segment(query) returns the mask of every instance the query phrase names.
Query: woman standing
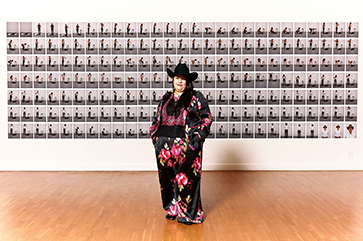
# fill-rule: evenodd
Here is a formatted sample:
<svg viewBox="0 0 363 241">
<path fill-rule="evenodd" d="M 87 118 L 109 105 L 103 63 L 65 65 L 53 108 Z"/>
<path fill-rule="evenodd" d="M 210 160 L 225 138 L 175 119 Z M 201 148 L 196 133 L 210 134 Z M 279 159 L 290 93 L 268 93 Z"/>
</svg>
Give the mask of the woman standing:
<svg viewBox="0 0 363 241">
<path fill-rule="evenodd" d="M 178 223 L 189 224 L 202 223 L 204 214 L 202 207 L 200 194 L 201 182 L 201 172 L 202 150 L 203 144 L 210 131 L 212 120 L 210 109 L 206 100 L 201 92 L 193 90 L 193 81 L 198 78 L 198 73 L 194 72 L 190 73 L 186 64 L 179 63 L 175 68 L 175 73 L 167 67 L 167 73 L 173 80 L 173 89 L 165 93 L 160 101 L 157 109 L 157 113 L 149 130 L 154 147 L 156 156 L 163 208 L 168 212 L 166 218 L 172 220 L 177 219 Z"/>
</svg>

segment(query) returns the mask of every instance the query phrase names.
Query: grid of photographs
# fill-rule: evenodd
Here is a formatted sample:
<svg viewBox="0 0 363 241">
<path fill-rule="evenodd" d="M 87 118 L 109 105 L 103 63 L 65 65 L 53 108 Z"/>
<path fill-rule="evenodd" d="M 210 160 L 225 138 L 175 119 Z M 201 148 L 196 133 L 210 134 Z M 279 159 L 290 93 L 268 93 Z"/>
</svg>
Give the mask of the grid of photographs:
<svg viewBox="0 0 363 241">
<path fill-rule="evenodd" d="M 8 139 L 15 139 L 55 139 L 119 139 L 150 138 L 148 131 L 158 103 L 165 92 L 172 89 L 171 81 L 166 72 L 166 68 L 174 69 L 177 63 L 186 63 L 191 71 L 199 72 L 193 88 L 202 92 L 208 101 L 214 120 L 209 138 L 225 139 L 266 138 L 278 139 L 283 138 L 299 139 L 318 138 L 356 138 L 357 127 L 358 65 L 358 22 L 7 22 Z"/>
</svg>

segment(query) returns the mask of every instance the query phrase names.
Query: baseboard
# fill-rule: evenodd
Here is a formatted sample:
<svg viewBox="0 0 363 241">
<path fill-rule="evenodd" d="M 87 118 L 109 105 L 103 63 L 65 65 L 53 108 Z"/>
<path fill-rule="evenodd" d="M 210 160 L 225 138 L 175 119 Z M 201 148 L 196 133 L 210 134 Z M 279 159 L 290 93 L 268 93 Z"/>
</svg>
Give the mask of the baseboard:
<svg viewBox="0 0 363 241">
<path fill-rule="evenodd" d="M 251 163 L 238 164 L 232 163 L 217 164 L 209 163 L 204 165 L 203 163 L 202 170 L 206 171 L 233 170 L 272 170 L 279 171 L 277 170 L 291 171 L 314 170 L 363 170 L 363 163 L 351 164 L 353 163 L 337 164 L 301 164 L 297 164 L 283 163 L 279 164 Z M 0 165 L 0 171 L 155 171 L 158 169 L 154 163 L 153 165 L 149 164 L 137 165 L 118 164 L 116 165 Z"/>
</svg>

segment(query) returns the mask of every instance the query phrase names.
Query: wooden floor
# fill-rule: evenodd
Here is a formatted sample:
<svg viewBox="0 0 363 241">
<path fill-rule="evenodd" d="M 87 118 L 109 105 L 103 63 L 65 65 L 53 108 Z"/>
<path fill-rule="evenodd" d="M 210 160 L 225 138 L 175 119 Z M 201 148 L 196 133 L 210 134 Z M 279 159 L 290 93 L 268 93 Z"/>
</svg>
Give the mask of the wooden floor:
<svg viewBox="0 0 363 241">
<path fill-rule="evenodd" d="M 170 240 L 176 241 L 193 240 L 273 240 L 281 241 L 308 240 L 347 240 L 358 241 L 363 240 L 363 171 L 248 171 L 210 172 L 204 171 L 202 175 L 202 202 L 206 217 L 204 224 L 188 226 L 165 219 L 166 212 L 162 209 L 157 172 L 0 172 L 0 241 L 29 241 L 34 240 L 57 241 L 69 241 Z"/>
</svg>

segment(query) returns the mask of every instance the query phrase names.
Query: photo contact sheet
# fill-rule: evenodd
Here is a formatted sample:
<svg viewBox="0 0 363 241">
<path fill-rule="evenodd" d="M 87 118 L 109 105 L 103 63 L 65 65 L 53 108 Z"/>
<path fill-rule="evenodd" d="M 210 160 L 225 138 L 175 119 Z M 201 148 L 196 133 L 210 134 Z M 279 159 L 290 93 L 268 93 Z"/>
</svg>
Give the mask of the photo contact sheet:
<svg viewBox="0 0 363 241">
<path fill-rule="evenodd" d="M 207 100 L 214 120 L 209 137 L 213 139 L 280 138 L 302 139 L 315 138 L 357 138 L 358 58 L 358 22 L 7 22 L 7 67 L 8 139 L 135 139 L 150 138 L 149 129 L 159 101 L 165 92 L 172 89 L 172 80 L 166 73 L 167 68 L 174 69 L 178 63 L 186 63 L 191 72 L 198 72 L 198 78 L 194 82 L 194 89 L 201 91 Z"/>
</svg>

